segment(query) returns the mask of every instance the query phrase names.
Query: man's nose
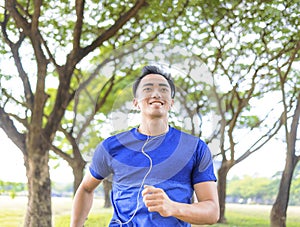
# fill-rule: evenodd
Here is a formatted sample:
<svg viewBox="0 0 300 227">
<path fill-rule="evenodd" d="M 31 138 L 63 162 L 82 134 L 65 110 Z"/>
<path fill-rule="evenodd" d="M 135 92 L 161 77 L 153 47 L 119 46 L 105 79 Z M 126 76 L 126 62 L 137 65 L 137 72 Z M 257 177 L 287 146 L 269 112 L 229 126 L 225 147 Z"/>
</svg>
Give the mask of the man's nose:
<svg viewBox="0 0 300 227">
<path fill-rule="evenodd" d="M 152 98 L 161 98 L 161 93 L 158 91 L 160 90 L 154 89 L 151 95 Z"/>
</svg>

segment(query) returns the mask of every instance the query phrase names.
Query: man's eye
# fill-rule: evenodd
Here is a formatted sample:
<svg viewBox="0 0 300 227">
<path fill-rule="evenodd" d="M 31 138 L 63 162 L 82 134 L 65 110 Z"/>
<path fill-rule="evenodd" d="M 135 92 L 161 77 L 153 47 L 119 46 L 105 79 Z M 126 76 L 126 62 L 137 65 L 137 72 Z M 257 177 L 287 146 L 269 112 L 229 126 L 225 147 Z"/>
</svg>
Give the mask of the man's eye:
<svg viewBox="0 0 300 227">
<path fill-rule="evenodd" d="M 149 88 L 145 88 L 142 90 L 147 91 L 151 91 L 153 89 Z"/>
</svg>

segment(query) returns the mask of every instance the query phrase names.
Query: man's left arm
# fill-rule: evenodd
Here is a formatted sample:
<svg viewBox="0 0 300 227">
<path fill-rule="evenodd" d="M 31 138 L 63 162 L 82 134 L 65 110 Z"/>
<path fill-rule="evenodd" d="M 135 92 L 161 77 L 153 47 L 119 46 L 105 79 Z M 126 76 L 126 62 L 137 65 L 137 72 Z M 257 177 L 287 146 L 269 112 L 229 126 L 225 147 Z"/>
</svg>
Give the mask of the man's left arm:
<svg viewBox="0 0 300 227">
<path fill-rule="evenodd" d="M 142 193 L 144 202 L 146 206 L 150 212 L 158 212 L 161 216 L 166 217 L 173 216 L 183 221 L 193 224 L 213 224 L 217 222 L 219 218 L 219 206 L 217 188 L 216 183 L 212 181 L 207 181 L 209 182 L 204 182 L 195 184 L 194 187 L 195 192 L 198 201 L 192 204 L 188 204 L 172 201 L 164 191 L 163 189 L 152 187 L 154 186 L 146 186 Z"/>
</svg>

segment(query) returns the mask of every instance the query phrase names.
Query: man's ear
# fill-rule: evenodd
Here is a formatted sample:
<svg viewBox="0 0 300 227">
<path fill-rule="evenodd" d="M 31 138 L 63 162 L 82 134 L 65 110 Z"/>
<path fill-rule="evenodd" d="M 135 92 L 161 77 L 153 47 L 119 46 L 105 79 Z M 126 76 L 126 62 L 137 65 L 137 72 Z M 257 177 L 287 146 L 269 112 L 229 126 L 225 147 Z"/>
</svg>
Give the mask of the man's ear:
<svg viewBox="0 0 300 227">
<path fill-rule="evenodd" d="M 169 109 L 170 111 L 173 106 L 174 104 L 174 99 L 172 99 L 169 107 Z"/>
<path fill-rule="evenodd" d="M 134 107 L 138 108 L 139 110 L 138 101 L 136 97 L 135 99 L 134 97 L 133 102 Z"/>
</svg>

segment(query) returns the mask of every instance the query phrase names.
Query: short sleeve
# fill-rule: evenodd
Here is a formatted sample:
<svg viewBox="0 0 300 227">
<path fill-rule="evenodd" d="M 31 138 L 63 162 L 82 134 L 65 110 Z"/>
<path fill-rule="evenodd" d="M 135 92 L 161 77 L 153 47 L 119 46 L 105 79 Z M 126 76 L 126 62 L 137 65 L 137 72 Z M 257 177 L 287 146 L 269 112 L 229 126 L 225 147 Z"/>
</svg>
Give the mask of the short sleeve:
<svg viewBox="0 0 300 227">
<path fill-rule="evenodd" d="M 100 143 L 97 147 L 93 155 L 93 157 L 91 163 L 89 167 L 90 173 L 93 174 L 91 175 L 97 179 L 101 180 L 103 179 L 112 173 L 111 168 L 111 157 L 108 152 L 103 145 L 103 143 Z"/>
<path fill-rule="evenodd" d="M 202 141 L 200 139 L 197 147 L 197 151 L 195 157 L 195 161 L 192 175 L 192 179 L 193 185 L 197 183 L 209 181 L 215 181 L 217 180 L 214 172 L 214 168 L 213 164 L 212 157 L 210 150 L 206 144 Z"/>
</svg>

